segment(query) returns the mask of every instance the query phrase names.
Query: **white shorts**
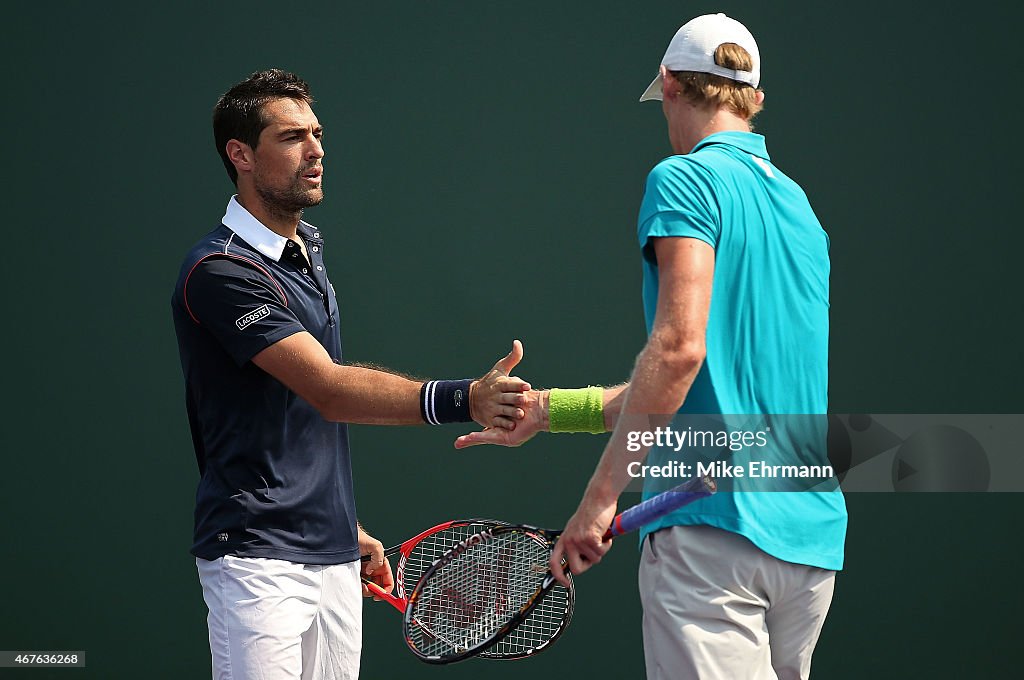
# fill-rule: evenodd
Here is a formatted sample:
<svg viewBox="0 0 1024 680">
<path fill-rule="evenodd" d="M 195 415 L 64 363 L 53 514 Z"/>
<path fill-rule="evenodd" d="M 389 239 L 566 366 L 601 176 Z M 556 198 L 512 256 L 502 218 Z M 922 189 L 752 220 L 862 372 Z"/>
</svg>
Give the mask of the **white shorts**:
<svg viewBox="0 0 1024 680">
<path fill-rule="evenodd" d="M 362 600 L 358 561 L 335 565 L 305 565 L 277 559 L 243 558 L 229 555 L 213 561 L 196 559 L 204 598 L 209 610 L 208 623 L 214 680 L 354 680 L 358 677 L 361 646 Z"/>
<path fill-rule="evenodd" d="M 741 535 L 708 526 L 677 526 L 652 533 L 644 542 L 639 576 L 640 592 L 643 605 L 643 637 L 648 680 L 806 680 L 810 674 L 811 657 L 834 593 L 835 571 L 781 561 L 762 551 Z"/>
</svg>

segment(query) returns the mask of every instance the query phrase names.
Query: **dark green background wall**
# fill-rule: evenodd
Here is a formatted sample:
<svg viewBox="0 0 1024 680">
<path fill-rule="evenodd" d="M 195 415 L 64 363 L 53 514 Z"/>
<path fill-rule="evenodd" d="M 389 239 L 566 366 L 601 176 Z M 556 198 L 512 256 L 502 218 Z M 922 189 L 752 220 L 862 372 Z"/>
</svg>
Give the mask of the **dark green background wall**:
<svg viewBox="0 0 1024 680">
<path fill-rule="evenodd" d="M 518 336 L 527 346 L 521 374 L 541 386 L 624 380 L 644 340 L 634 222 L 645 172 L 669 151 L 659 107 L 637 103 L 677 25 L 697 14 L 722 9 L 748 24 L 760 41 L 767 108 L 757 122 L 778 165 L 803 184 L 832 240 L 831 403 L 833 412 L 993 413 L 1024 411 L 1019 323 L 1020 179 L 1019 4 L 883 3 L 410 3 L 359 4 L 21 4 L 4 22 L 3 190 L 6 213 L 2 527 L 0 649 L 84 649 L 89 668 L 53 677 L 156 678 L 208 677 L 205 612 L 189 548 L 195 472 L 168 303 L 181 255 L 219 219 L 231 189 L 213 149 L 208 114 L 219 93 L 255 69 L 273 66 L 296 70 L 312 83 L 326 132 L 327 201 L 306 215 L 330 237 L 327 258 L 343 311 L 346 357 L 432 377 L 481 373 Z M 817 678 L 1006 676 L 1019 626 L 1020 495 L 851 495 L 848 561 L 814 662 Z M 481 514 L 557 527 L 571 514 L 604 440 L 598 437 L 540 437 L 522 450 L 451 450 L 458 426 L 430 429 L 354 428 L 355 471 L 361 519 L 387 544 L 449 516 Z M 577 621 L 555 648 L 534 660 L 506 665 L 477 661 L 441 670 L 421 665 L 403 650 L 396 615 L 383 605 L 366 606 L 364 677 L 561 677 L 567 672 L 617 678 L 643 675 L 634 549 L 627 539 L 595 570 L 580 579 Z M 439 262 L 458 266 L 467 278 L 428 291 L 418 281 Z"/>
</svg>

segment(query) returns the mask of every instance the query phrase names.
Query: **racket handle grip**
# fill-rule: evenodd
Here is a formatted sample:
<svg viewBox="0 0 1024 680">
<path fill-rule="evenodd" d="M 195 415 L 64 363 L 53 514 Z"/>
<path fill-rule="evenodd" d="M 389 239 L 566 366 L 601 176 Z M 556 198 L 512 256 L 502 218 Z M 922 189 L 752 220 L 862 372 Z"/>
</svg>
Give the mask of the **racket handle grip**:
<svg viewBox="0 0 1024 680">
<path fill-rule="evenodd" d="M 690 503 L 713 494 L 718 489 L 714 481 L 709 475 L 697 478 L 693 478 L 628 509 L 617 515 L 604 536 L 605 541 L 615 536 L 631 532 L 668 514 Z"/>
<path fill-rule="evenodd" d="M 404 614 L 407 603 L 405 599 L 397 597 L 387 592 L 377 584 L 365 578 L 361 578 L 363 583 L 373 595 L 387 602 L 397 610 Z"/>
</svg>

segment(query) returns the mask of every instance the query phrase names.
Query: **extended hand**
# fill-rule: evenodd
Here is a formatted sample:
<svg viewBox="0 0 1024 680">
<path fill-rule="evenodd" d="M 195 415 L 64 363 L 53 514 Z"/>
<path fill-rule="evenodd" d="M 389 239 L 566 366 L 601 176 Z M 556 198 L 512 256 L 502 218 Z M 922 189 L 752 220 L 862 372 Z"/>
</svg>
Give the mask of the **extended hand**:
<svg viewBox="0 0 1024 680">
<path fill-rule="evenodd" d="M 381 542 L 371 536 L 360 526 L 358 530 L 358 542 L 361 555 L 370 555 L 370 559 L 362 563 L 361 570 L 362 574 L 378 585 L 386 592 L 390 593 L 394 587 L 394 581 L 390 563 L 384 556 L 384 548 Z M 362 587 L 362 593 L 364 597 L 370 597 L 374 595 L 364 583 Z M 374 600 L 379 601 L 379 597 L 374 596 Z"/>
<path fill-rule="evenodd" d="M 548 430 L 548 391 L 535 391 L 531 390 L 522 394 L 521 409 L 525 414 L 523 418 L 515 424 L 515 429 L 510 430 L 499 427 L 490 427 L 458 437 L 454 444 L 455 448 L 460 449 L 483 444 L 491 444 L 512 447 L 518 447 L 530 439 L 538 432 Z"/>
<path fill-rule="evenodd" d="M 616 501 L 604 501 L 594 498 L 589 488 L 575 514 L 570 518 L 553 551 L 549 564 L 552 573 L 559 582 L 568 588 L 569 584 L 565 576 L 565 567 L 562 563 L 564 557 L 569 571 L 576 575 L 581 574 L 600 561 L 611 547 L 613 541 L 602 538 L 614 519 L 616 512 Z"/>
<path fill-rule="evenodd" d="M 514 340 L 511 352 L 497 362 L 487 374 L 472 383 L 470 389 L 470 413 L 474 421 L 485 427 L 514 430 L 517 422 L 526 415 L 520 406 L 524 401 L 523 392 L 530 390 L 530 385 L 517 377 L 509 377 L 510 373 L 524 356 L 523 346 L 519 340 Z"/>
</svg>

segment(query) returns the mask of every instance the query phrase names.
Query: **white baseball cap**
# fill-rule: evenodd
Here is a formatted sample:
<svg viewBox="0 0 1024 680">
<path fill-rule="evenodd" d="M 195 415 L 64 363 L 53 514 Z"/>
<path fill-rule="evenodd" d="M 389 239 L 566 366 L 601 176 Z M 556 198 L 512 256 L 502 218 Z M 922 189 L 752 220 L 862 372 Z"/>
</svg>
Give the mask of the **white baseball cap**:
<svg viewBox="0 0 1024 680">
<path fill-rule="evenodd" d="M 752 35 L 744 25 L 722 13 L 698 16 L 682 26 L 673 37 L 661 62 L 669 71 L 687 71 L 714 74 L 757 87 L 760 79 L 760 60 L 757 45 Z M 752 56 L 753 66 L 751 71 L 734 70 L 723 67 L 715 63 L 714 54 L 717 48 L 724 43 L 734 43 L 745 49 Z M 640 102 L 663 99 L 660 72 L 640 98 Z"/>
</svg>

